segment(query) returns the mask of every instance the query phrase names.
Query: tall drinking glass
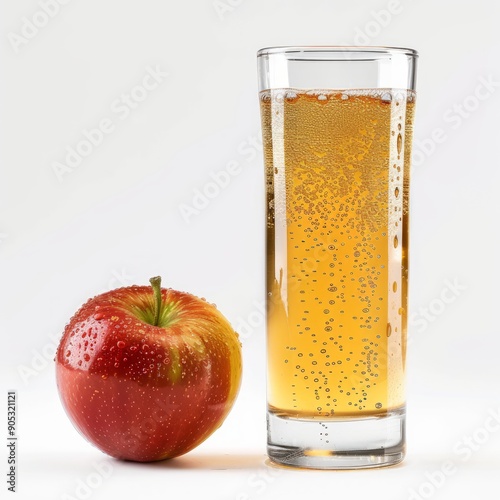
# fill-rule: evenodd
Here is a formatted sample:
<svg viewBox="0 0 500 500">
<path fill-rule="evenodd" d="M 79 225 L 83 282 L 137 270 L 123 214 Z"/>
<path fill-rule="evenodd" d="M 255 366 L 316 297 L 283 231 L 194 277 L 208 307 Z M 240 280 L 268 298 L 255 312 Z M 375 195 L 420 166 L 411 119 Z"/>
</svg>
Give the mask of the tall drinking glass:
<svg viewBox="0 0 500 500">
<path fill-rule="evenodd" d="M 405 365 L 407 322 L 410 157 L 415 100 L 416 51 L 408 49 L 377 47 L 276 47 L 258 51 L 259 84 L 267 195 L 267 304 L 268 456 L 275 462 L 298 467 L 331 469 L 376 467 L 400 463 L 405 453 Z"/>
</svg>

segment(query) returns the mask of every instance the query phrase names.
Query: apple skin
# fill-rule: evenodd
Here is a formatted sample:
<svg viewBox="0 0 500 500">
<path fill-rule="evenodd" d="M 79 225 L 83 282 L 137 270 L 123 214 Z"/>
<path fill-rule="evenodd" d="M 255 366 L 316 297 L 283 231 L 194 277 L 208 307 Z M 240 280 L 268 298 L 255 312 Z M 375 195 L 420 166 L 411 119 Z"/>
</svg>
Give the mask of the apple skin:
<svg viewBox="0 0 500 500">
<path fill-rule="evenodd" d="M 153 326 L 155 300 L 152 287 L 133 286 L 118 289 L 96 296 L 83 305 L 66 326 L 56 356 L 56 376 L 59 393 L 65 410 L 78 431 L 100 450 L 116 458 L 141 462 L 161 460 L 178 456 L 187 452 L 201 443 L 221 425 L 234 403 L 240 386 L 242 365 L 240 343 L 237 334 L 215 306 L 190 294 L 169 289 L 161 289 L 162 310 L 160 326 Z"/>
</svg>

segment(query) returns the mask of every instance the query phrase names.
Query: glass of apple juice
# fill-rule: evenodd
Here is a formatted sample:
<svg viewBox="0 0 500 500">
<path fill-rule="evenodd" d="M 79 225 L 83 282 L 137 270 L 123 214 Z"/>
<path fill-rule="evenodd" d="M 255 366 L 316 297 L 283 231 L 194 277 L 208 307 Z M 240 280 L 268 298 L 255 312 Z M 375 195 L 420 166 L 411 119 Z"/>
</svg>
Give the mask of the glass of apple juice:
<svg viewBox="0 0 500 500">
<path fill-rule="evenodd" d="M 267 338 L 268 454 L 273 462 L 296 467 L 327 469 L 350 469 L 386 466 L 401 462 L 405 453 L 405 368 L 408 296 L 409 186 L 417 53 L 410 49 L 381 47 L 275 47 L 258 51 L 258 70 L 266 183 L 267 271 Z"/>
</svg>

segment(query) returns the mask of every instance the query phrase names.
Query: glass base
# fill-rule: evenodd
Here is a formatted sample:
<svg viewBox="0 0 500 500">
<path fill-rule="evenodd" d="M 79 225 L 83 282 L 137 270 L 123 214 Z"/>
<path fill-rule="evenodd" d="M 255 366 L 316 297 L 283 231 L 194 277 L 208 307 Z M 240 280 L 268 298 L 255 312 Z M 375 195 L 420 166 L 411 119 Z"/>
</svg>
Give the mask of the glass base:
<svg viewBox="0 0 500 500">
<path fill-rule="evenodd" d="M 268 455 L 271 460 L 282 465 L 305 468 L 320 469 L 351 469 L 380 467 L 393 465 L 402 461 L 405 455 L 405 407 L 384 414 L 360 418 L 346 417 L 338 417 L 327 419 L 299 419 L 268 412 Z"/>
</svg>

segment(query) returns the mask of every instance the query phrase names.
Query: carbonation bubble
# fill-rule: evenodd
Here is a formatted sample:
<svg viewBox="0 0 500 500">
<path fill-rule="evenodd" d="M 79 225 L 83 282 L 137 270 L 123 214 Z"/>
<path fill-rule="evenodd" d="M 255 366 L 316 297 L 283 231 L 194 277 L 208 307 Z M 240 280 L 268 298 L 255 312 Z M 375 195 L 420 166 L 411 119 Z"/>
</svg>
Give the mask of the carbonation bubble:
<svg viewBox="0 0 500 500">
<path fill-rule="evenodd" d="M 397 142 L 397 149 L 398 155 L 401 154 L 402 146 L 402 137 L 401 133 L 398 133 Z"/>
<path fill-rule="evenodd" d="M 396 292 L 397 290 L 397 282 L 395 282 L 397 281 L 393 282 L 393 286 L 392 289 L 393 287 L 393 292 Z"/>
<path fill-rule="evenodd" d="M 397 235 L 395 236 L 394 237 L 394 248 L 397 248 L 398 246 L 398 239 Z"/>
<path fill-rule="evenodd" d="M 376 403 L 375 407 L 378 409 L 382 408 L 382 403 L 378 402 L 379 403 Z"/>
<path fill-rule="evenodd" d="M 398 198 L 399 194 L 399 189 L 397 186 L 395 189 L 395 197 Z"/>
<path fill-rule="evenodd" d="M 387 337 L 390 337 L 392 333 L 392 327 L 390 323 L 387 324 L 387 329 L 386 333 Z"/>
</svg>

